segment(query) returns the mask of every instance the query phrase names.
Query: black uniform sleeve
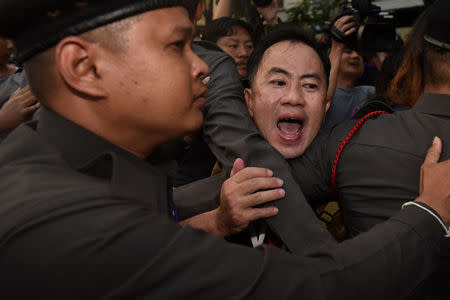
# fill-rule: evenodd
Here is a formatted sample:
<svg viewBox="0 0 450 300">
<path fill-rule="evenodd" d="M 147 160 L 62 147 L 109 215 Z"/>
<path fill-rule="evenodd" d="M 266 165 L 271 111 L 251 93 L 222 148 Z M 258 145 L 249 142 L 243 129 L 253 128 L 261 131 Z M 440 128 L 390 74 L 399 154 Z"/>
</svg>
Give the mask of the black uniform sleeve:
<svg viewBox="0 0 450 300">
<path fill-rule="evenodd" d="M 310 146 L 301 157 L 296 158 L 289 161 L 295 178 L 311 205 L 315 206 L 333 197 L 330 185 L 331 166 L 331 162 L 329 158 L 328 144 L 329 136 L 322 131 L 314 140 Z"/>
<path fill-rule="evenodd" d="M 437 246 L 443 237 L 443 229 L 430 215 L 415 207 L 409 207 L 385 223 L 350 241 L 317 251 L 308 256 L 295 256 L 271 247 L 257 250 L 227 243 L 221 239 L 188 227 L 182 227 L 161 217 L 150 215 L 141 209 L 128 205 L 113 205 L 49 220 L 18 236 L 3 249 L 0 257 L 2 294 L 7 299 L 35 298 L 38 294 L 40 299 L 253 299 L 386 299 L 394 299 L 408 294 L 419 282 L 433 271 L 437 254 Z"/>
</svg>

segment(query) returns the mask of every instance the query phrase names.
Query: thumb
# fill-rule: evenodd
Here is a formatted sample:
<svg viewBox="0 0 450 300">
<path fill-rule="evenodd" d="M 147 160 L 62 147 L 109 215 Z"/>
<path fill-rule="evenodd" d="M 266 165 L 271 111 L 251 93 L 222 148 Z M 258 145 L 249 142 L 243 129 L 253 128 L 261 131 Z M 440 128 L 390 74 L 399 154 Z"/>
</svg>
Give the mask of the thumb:
<svg viewBox="0 0 450 300">
<path fill-rule="evenodd" d="M 433 141 L 432 146 L 428 149 L 427 154 L 424 161 L 424 165 L 426 165 L 436 163 L 439 161 L 440 156 L 442 149 L 442 142 L 440 138 L 436 137 L 435 137 Z"/>
<path fill-rule="evenodd" d="M 230 177 L 233 176 L 240 171 L 245 168 L 244 162 L 241 158 L 237 158 L 234 162 L 233 167 L 230 174 Z"/>
</svg>

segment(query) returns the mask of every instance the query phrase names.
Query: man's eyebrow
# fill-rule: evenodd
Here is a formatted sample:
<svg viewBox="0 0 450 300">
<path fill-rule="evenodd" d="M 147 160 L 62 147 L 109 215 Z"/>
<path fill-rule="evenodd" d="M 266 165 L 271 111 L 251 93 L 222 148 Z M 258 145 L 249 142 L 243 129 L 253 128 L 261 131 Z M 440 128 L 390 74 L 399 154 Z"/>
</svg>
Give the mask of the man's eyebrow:
<svg viewBox="0 0 450 300">
<path fill-rule="evenodd" d="M 321 78 L 320 74 L 316 73 L 308 73 L 310 74 L 305 74 L 301 76 L 300 75 L 300 79 L 304 79 L 313 78 L 319 80 L 319 81 L 322 80 L 322 76 Z"/>
<path fill-rule="evenodd" d="M 270 69 L 267 75 L 276 74 L 282 74 L 288 76 L 292 75 L 286 70 L 278 67 L 274 67 Z M 300 80 L 305 79 L 311 78 L 316 79 L 320 81 L 322 80 L 322 77 L 317 73 L 307 73 L 309 74 L 304 74 L 300 76 Z"/>
<path fill-rule="evenodd" d="M 173 30 L 174 33 L 179 33 L 185 35 L 191 35 L 192 33 L 192 26 L 178 25 L 176 25 Z"/>
<path fill-rule="evenodd" d="M 277 67 L 273 67 L 269 70 L 268 75 L 275 74 L 283 74 L 289 76 L 290 74 L 289 72 L 284 69 Z"/>
</svg>

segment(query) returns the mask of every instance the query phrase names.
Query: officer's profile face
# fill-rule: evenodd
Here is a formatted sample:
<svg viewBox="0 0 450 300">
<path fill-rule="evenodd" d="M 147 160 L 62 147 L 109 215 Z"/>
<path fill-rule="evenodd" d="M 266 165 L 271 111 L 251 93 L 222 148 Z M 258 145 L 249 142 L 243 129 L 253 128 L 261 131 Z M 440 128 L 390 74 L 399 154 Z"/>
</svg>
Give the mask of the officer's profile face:
<svg viewBox="0 0 450 300">
<path fill-rule="evenodd" d="M 329 102 L 325 101 L 327 85 L 324 67 L 317 53 L 310 47 L 302 43 L 286 41 L 282 41 L 271 46 L 265 51 L 254 78 L 251 89 L 245 89 L 245 98 L 249 112 L 260 131 L 268 142 L 275 148 L 287 159 L 299 157 L 309 146 L 321 127 Z"/>
<path fill-rule="evenodd" d="M 247 67 L 248 60 L 250 56 L 254 49 L 254 45 L 251 37 L 248 31 L 244 28 L 240 26 L 234 26 L 232 29 L 232 34 L 219 38 L 216 43 L 220 48 L 228 54 L 233 57 L 237 65 L 237 69 L 239 74 L 242 78 L 246 78 L 248 76 Z"/>
<path fill-rule="evenodd" d="M 207 90 L 201 82 L 201 76 L 209 72 L 207 65 L 195 55 L 191 48 L 193 34 L 191 21 L 186 10 L 180 6 L 149 11 L 140 15 L 127 32 L 126 42 L 121 51 L 105 51 L 104 55 L 108 55 L 108 65 L 104 69 L 104 76 L 108 76 L 106 82 L 111 100 L 103 108 L 127 134 L 138 136 L 144 134 L 159 144 L 200 128 L 203 120 L 202 111 L 205 99 L 202 97 Z"/>
</svg>

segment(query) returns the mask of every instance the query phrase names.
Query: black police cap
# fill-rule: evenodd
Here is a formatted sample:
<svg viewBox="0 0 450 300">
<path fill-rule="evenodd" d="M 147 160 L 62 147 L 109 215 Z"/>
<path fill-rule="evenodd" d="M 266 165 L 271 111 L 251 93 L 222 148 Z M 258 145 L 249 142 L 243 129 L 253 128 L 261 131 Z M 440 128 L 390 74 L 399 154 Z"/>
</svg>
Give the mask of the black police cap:
<svg viewBox="0 0 450 300">
<path fill-rule="evenodd" d="M 107 24 L 147 11 L 165 7 L 182 6 L 186 8 L 191 17 L 198 1 L 192 0 L 149 0 L 145 1 L 129 0 L 111 0 L 107 1 L 91 0 L 82 1 L 66 0 L 0 0 L 0 36 L 13 40 L 17 49 L 16 58 L 22 62 L 58 43 L 62 39 L 70 35 L 76 35 Z"/>
<path fill-rule="evenodd" d="M 424 40 L 434 46 L 444 50 L 450 51 L 450 17 L 449 19 L 450 11 L 450 0 L 438 0 L 429 7 L 430 11 L 427 17 Z"/>
</svg>

